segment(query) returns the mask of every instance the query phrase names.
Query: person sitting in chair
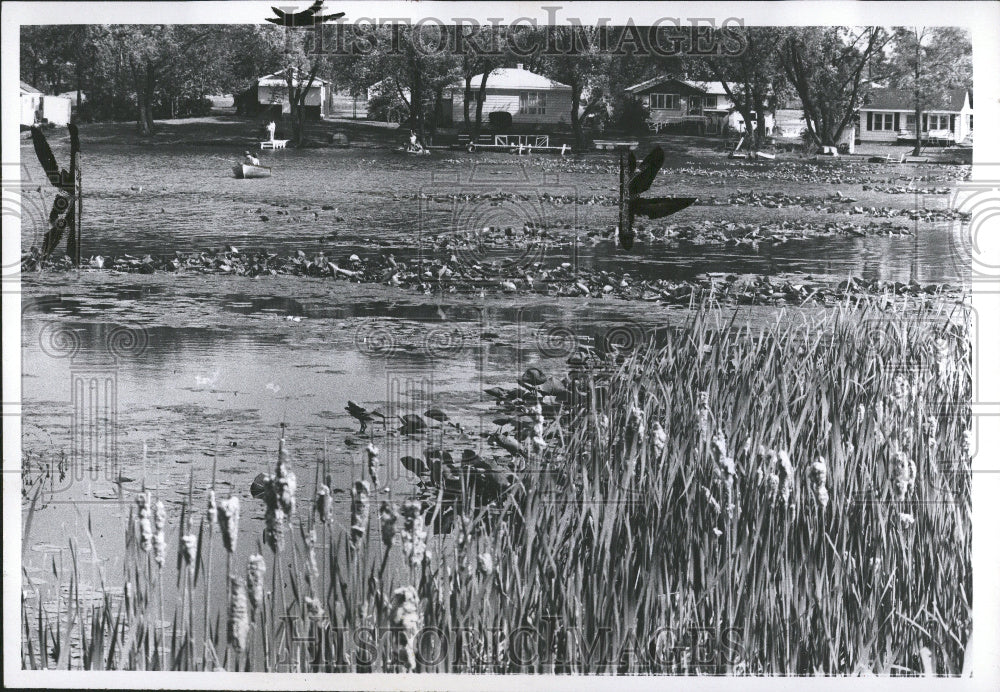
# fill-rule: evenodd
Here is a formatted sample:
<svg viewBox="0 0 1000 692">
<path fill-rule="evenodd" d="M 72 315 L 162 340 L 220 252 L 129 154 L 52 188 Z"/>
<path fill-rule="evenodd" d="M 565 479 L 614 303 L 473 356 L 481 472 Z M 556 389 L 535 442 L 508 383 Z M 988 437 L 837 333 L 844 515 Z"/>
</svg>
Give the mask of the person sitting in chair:
<svg viewBox="0 0 1000 692">
<path fill-rule="evenodd" d="M 247 165 L 260 166 L 260 162 L 259 159 L 252 155 L 250 151 L 245 151 L 243 164 Z"/>
</svg>

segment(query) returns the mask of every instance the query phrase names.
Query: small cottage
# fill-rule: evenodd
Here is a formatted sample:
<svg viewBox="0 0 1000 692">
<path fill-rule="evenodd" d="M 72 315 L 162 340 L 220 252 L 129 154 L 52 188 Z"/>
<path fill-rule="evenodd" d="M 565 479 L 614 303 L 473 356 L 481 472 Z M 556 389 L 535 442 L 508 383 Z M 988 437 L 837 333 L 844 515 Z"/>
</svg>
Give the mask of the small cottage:
<svg viewBox="0 0 1000 692">
<path fill-rule="evenodd" d="M 70 122 L 72 113 L 73 101 L 67 96 L 47 95 L 22 81 L 20 85 L 20 95 L 21 125 L 29 127 L 36 124 L 47 123 L 64 126 Z"/>
<path fill-rule="evenodd" d="M 858 139 L 863 142 L 914 142 L 916 138 L 916 102 L 913 90 L 889 89 L 873 89 L 869 96 L 868 103 L 860 108 L 860 133 Z M 969 137 L 973 127 L 973 114 L 971 97 L 965 89 L 956 89 L 926 100 L 922 103 L 921 140 L 945 143 L 959 143 Z"/>
<path fill-rule="evenodd" d="M 522 63 L 513 68 L 499 68 L 488 73 L 482 119 L 487 120 L 490 112 L 504 111 L 511 113 L 513 125 L 569 124 L 572 104 L 571 87 L 524 69 Z M 449 86 L 445 94 L 445 109 L 451 113 L 453 123 L 464 123 L 465 84 L 463 80 Z M 481 74 L 472 77 L 473 100 L 477 94 L 482 78 Z M 470 113 L 475 113 L 475 101 L 470 102 Z"/>
<path fill-rule="evenodd" d="M 257 114 L 272 110 L 274 118 L 280 114 L 290 114 L 289 91 L 285 73 L 282 71 L 260 78 L 257 83 L 256 92 L 256 108 Z M 319 119 L 327 114 L 327 83 L 316 76 L 312 82 L 304 101 L 305 116 L 310 119 Z M 294 74 L 292 85 L 296 88 L 301 88 L 308 79 L 307 75 Z"/>
</svg>

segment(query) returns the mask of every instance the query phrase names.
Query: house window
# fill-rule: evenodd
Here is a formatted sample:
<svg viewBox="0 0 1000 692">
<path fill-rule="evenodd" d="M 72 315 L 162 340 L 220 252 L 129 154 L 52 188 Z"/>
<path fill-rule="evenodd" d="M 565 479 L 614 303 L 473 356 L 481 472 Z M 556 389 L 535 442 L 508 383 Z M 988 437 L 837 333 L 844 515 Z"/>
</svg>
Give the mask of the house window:
<svg viewBox="0 0 1000 692">
<path fill-rule="evenodd" d="M 695 96 L 691 96 L 689 102 L 689 114 L 694 115 L 701 115 L 703 111 L 702 104 L 702 98 Z"/>
<path fill-rule="evenodd" d="M 676 94 L 650 93 L 650 110 L 679 110 L 679 100 Z"/>
<path fill-rule="evenodd" d="M 923 119 L 924 127 L 925 131 L 940 130 L 945 130 L 954 131 L 951 118 L 949 115 L 939 114 L 924 114 Z"/>
<path fill-rule="evenodd" d="M 900 120 L 898 113 L 868 113 L 868 131 L 890 131 L 899 129 Z"/>
<path fill-rule="evenodd" d="M 544 92 L 530 91 L 532 92 L 521 92 L 520 99 L 519 113 L 527 115 L 542 115 L 546 113 L 546 96 Z"/>
<path fill-rule="evenodd" d="M 906 114 L 906 129 L 909 131 L 913 131 L 916 126 L 916 119 L 914 114 Z"/>
</svg>

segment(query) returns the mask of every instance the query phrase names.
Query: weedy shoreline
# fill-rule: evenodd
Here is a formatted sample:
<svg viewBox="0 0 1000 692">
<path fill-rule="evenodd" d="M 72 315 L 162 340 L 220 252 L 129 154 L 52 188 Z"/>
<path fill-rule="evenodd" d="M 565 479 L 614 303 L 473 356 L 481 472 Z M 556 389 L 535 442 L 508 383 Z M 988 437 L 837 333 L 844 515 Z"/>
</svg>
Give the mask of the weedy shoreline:
<svg viewBox="0 0 1000 692">
<path fill-rule="evenodd" d="M 297 497 L 296 466 L 306 468 L 284 440 L 261 499 L 210 497 L 208 508 L 185 503 L 179 516 L 168 516 L 157 498 L 139 493 L 126 536 L 127 557 L 120 598 L 109 588 L 97 604 L 81 599 L 78 558 L 59 576 L 66 595 L 60 612 L 52 613 L 22 597 L 22 667 L 31 668 L 333 672 L 387 672 L 953 675 L 964 671 L 971 621 L 970 427 L 971 357 L 966 310 L 944 301 L 893 311 L 874 299 L 843 304 L 803 320 L 780 318 L 756 332 L 726 323 L 704 305 L 692 310 L 689 322 L 657 343 L 605 359 L 571 358 L 574 397 L 556 410 L 539 404 L 531 441 L 508 461 L 517 482 L 479 503 L 473 475 L 457 475 L 462 508 L 449 530 L 434 535 L 444 502 L 399 501 L 379 488 L 380 451 L 370 446 L 346 516 L 333 516 L 328 483 L 317 482 L 315 498 Z M 252 501 L 265 503 L 265 545 L 239 544 L 238 523 Z M 167 579 L 179 583 L 176 603 L 163 603 L 161 587 Z M 211 602 L 217 580 L 226 582 L 227 602 Z"/>
</svg>

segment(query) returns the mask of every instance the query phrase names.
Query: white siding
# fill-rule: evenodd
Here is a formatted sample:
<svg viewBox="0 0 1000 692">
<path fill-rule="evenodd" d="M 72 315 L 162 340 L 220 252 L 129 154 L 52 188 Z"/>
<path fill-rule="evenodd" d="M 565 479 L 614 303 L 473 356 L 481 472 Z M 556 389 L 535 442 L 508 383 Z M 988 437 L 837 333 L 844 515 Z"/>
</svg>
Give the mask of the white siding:
<svg viewBox="0 0 1000 692">
<path fill-rule="evenodd" d="M 511 112 L 513 124 L 567 124 L 571 122 L 571 92 L 567 90 L 536 90 L 490 89 L 488 85 L 483 107 L 483 121 L 488 123 L 488 113 L 502 111 Z M 535 91 L 545 95 L 545 114 L 520 113 L 521 93 Z M 453 120 L 456 124 L 464 123 L 464 89 L 454 89 L 453 94 L 452 108 Z M 473 99 L 470 103 L 470 118 L 474 118 L 476 103 L 474 89 Z"/>
<path fill-rule="evenodd" d="M 258 102 L 262 104 L 275 104 L 282 103 L 282 113 L 290 113 L 290 108 L 287 87 L 258 85 Z M 306 95 L 305 106 L 324 106 L 324 87 L 321 85 L 311 87 Z"/>
<path fill-rule="evenodd" d="M 883 115 L 883 123 L 887 114 L 899 114 L 899 130 L 907 130 L 911 139 L 915 134 L 915 115 L 914 111 L 890 110 L 877 110 L 861 109 L 860 114 L 861 126 L 859 136 L 859 141 L 876 142 L 895 142 L 899 132 L 894 127 L 886 128 L 884 123 L 881 129 L 875 129 L 876 123 L 875 114 Z M 954 138 L 957 143 L 965 139 L 969 132 L 967 128 L 968 122 L 968 116 L 972 111 L 964 106 L 961 112 L 937 111 L 927 111 L 924 115 L 936 115 L 948 117 L 950 126 L 951 115 L 955 116 Z M 869 130 L 869 112 L 873 115 L 872 126 Z M 927 131 L 922 125 L 922 133 Z"/>
<path fill-rule="evenodd" d="M 44 95 L 42 99 L 43 117 L 51 123 L 58 125 L 67 125 L 71 120 L 72 103 L 69 98 L 61 96 L 54 96 Z"/>
<path fill-rule="evenodd" d="M 35 124 L 35 114 L 41 103 L 42 94 L 21 94 L 21 124 L 29 126 Z"/>
</svg>

